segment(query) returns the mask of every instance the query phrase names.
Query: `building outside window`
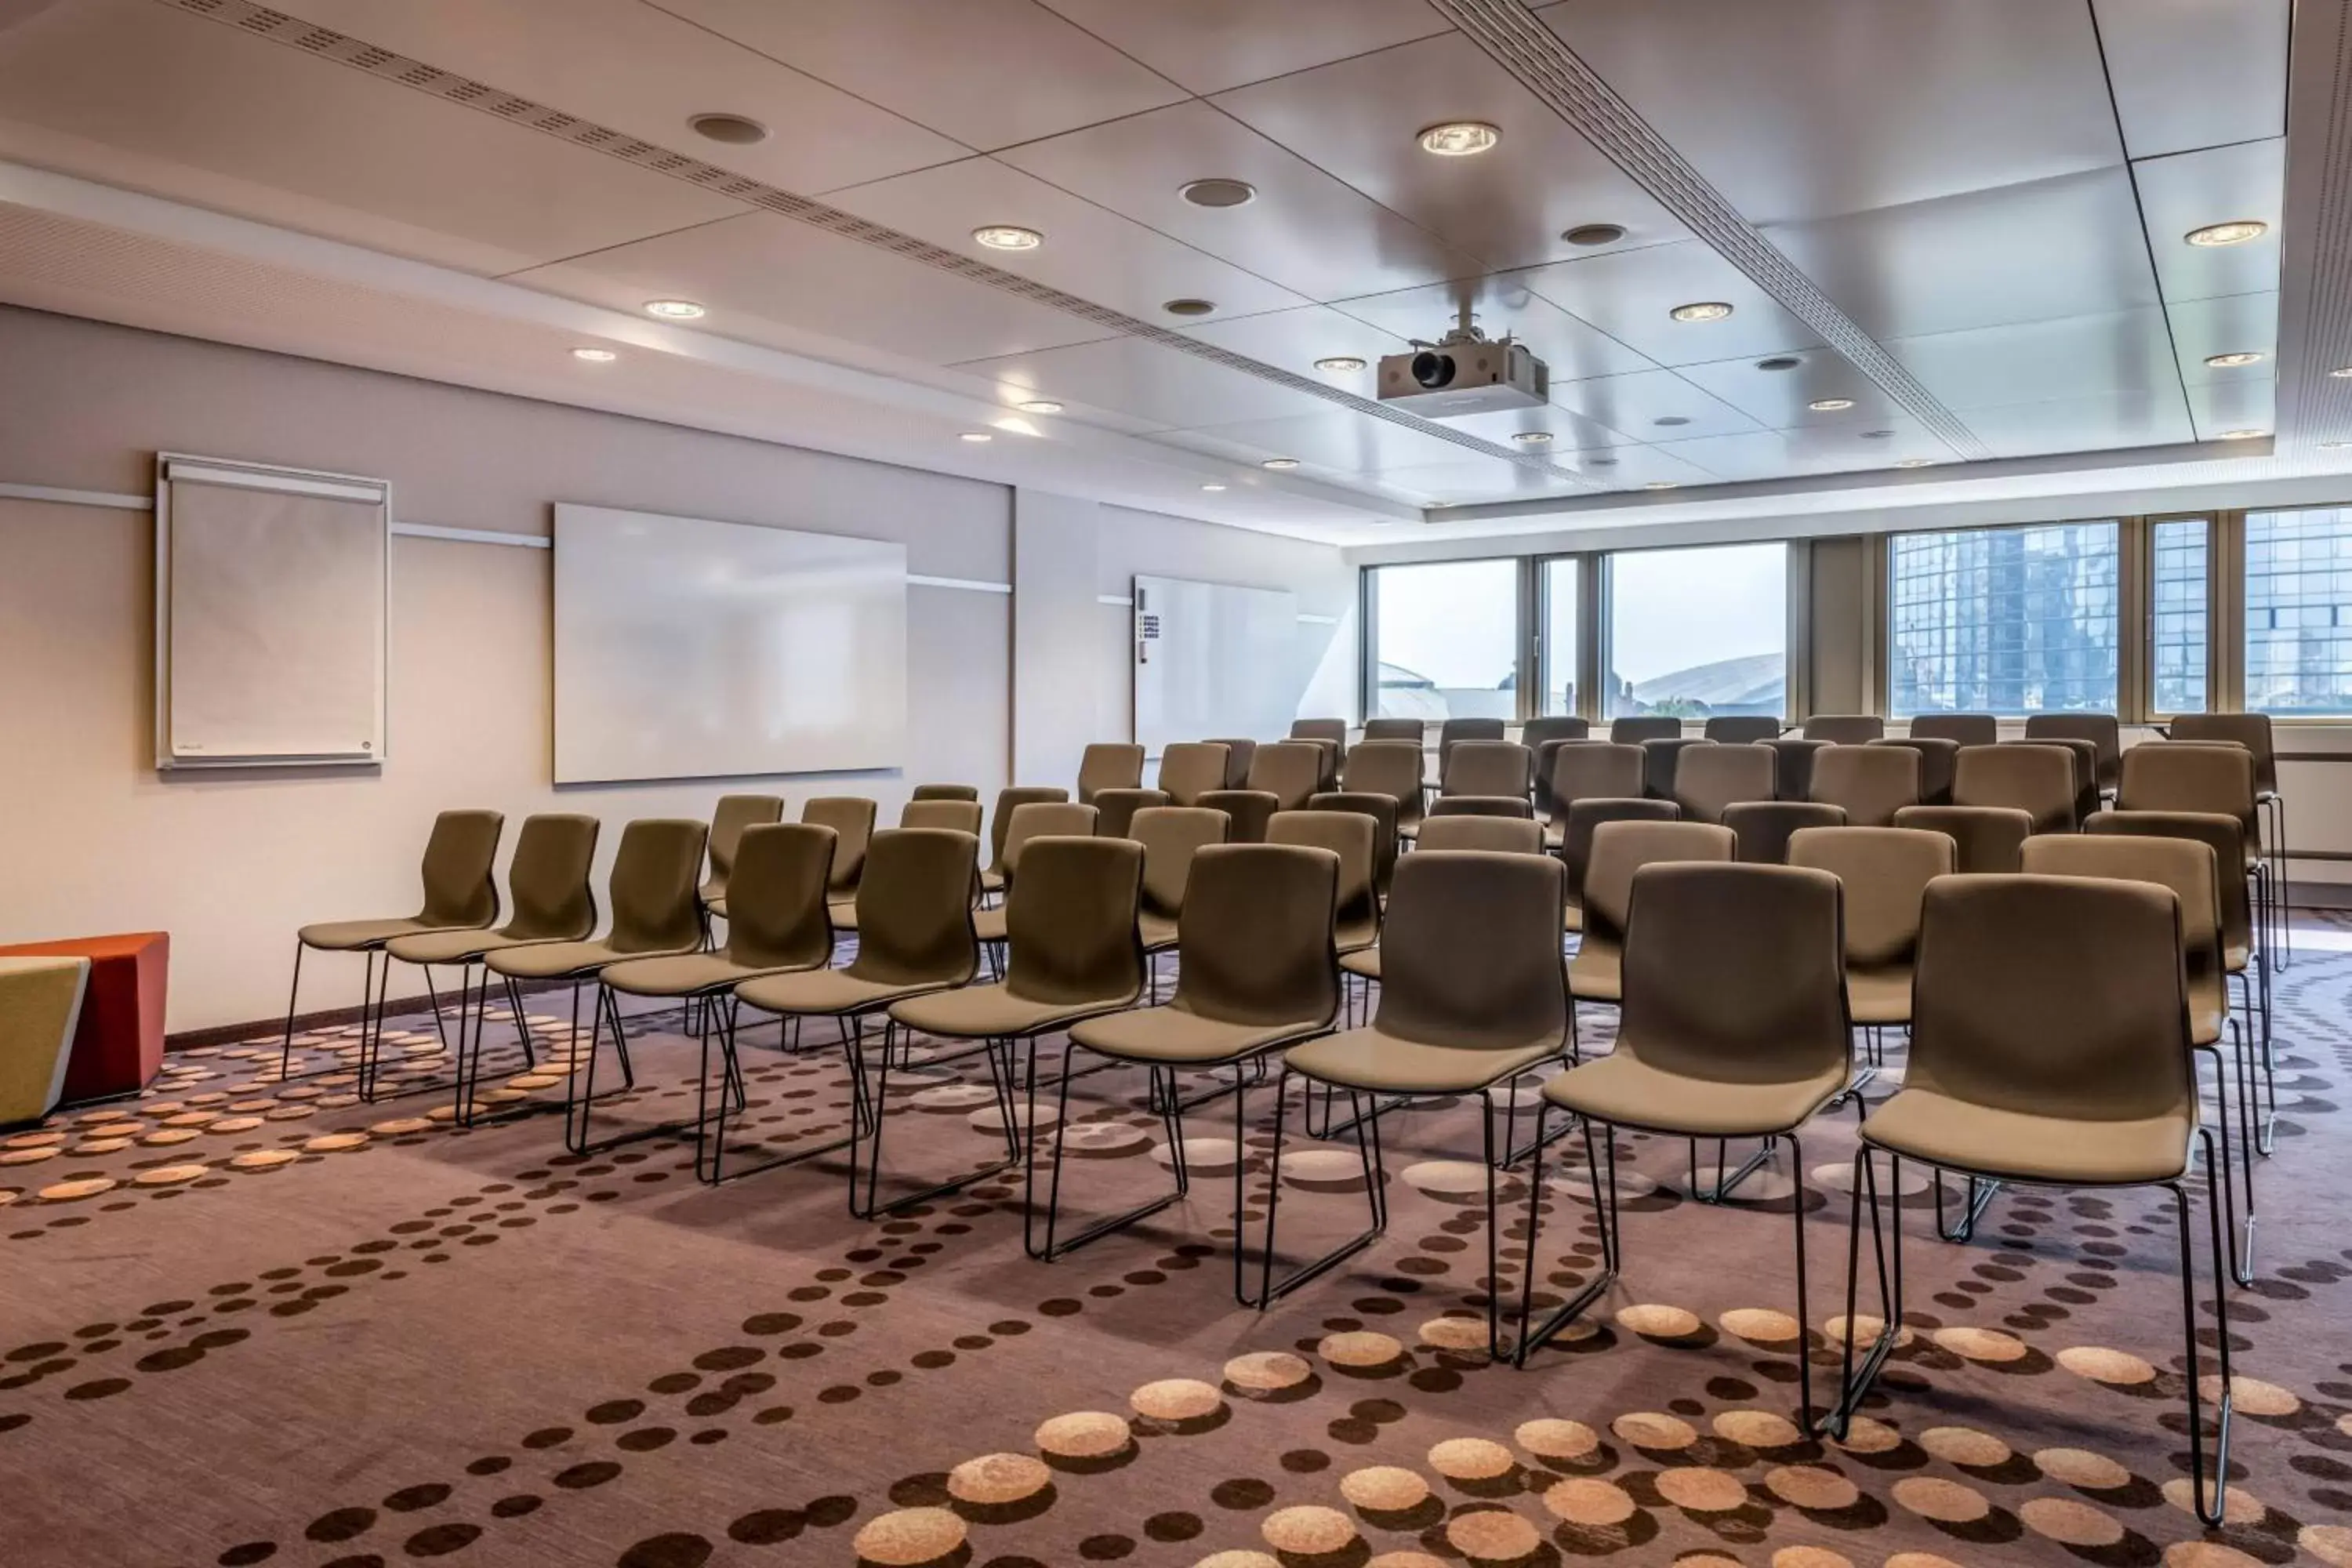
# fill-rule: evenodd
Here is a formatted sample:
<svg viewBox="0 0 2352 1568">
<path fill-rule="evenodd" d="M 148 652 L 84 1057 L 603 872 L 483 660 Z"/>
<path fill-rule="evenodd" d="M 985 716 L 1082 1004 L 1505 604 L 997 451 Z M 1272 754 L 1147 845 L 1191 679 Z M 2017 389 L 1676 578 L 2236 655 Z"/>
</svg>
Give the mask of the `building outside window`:
<svg viewBox="0 0 2352 1568">
<path fill-rule="evenodd" d="M 1897 717 L 1943 710 L 2011 715 L 2062 711 L 2115 711 L 2117 697 L 2119 524 L 2105 521 L 1897 535 L 1889 540 L 1888 682 L 1891 712 Z"/>
<path fill-rule="evenodd" d="M 1787 716 L 1787 545 L 1774 542 L 1756 544 L 1618 552 L 1605 560 L 1603 717 L 1666 713 L 1690 719 L 1727 713 Z"/>
<path fill-rule="evenodd" d="M 2352 714 L 2352 507 L 2248 513 L 2244 526 L 2244 706 L 2248 710 L 2291 716 Z"/>
<path fill-rule="evenodd" d="M 2150 703 L 2158 715 L 2205 711 L 2209 706 L 2208 680 L 2210 628 L 2210 531 L 2207 519 L 2159 521 L 2151 529 L 2150 639 Z"/>
</svg>

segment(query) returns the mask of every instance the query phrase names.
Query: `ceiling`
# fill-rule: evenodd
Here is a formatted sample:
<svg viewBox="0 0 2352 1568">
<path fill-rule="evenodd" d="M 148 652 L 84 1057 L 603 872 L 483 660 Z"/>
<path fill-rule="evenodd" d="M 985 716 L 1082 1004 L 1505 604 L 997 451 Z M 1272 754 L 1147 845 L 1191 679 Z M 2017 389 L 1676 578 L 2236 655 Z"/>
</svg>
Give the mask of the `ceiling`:
<svg viewBox="0 0 2352 1568">
<path fill-rule="evenodd" d="M 2056 471 L 2076 454 L 2284 473 L 2352 468 L 2352 324 L 2312 293 L 2341 258 L 2312 244 L 2352 174 L 2290 179 L 2289 76 L 2341 40 L 2343 0 L 2305 0 L 2293 43 L 2284 0 L 0 0 L 0 299 L 302 352 L 1342 541 L 1412 521 L 1473 531 L 1483 518 L 1681 507 L 1864 474 L 1913 487 Z M 1514 333 L 1550 364 L 1549 405 L 1435 423 L 1374 402 L 1365 363 L 1440 333 L 1465 305 L 1489 334 Z M 1418 144 L 1424 127 L 1464 120 L 1500 132 L 1488 153 L 1442 158 Z M 718 111 L 765 129 L 751 144 L 709 140 L 689 122 Z M 1205 177 L 1246 183 L 1245 205 L 1197 206 L 1182 187 Z M 2190 230 L 2235 219 L 2266 226 L 2245 244 L 2190 246 Z M 1025 251 L 976 244 L 989 225 L 1042 234 Z M 655 299 L 700 303 L 691 326 L 649 321 Z M 1727 304 L 1721 320 L 1677 321 L 1677 305 Z"/>
</svg>

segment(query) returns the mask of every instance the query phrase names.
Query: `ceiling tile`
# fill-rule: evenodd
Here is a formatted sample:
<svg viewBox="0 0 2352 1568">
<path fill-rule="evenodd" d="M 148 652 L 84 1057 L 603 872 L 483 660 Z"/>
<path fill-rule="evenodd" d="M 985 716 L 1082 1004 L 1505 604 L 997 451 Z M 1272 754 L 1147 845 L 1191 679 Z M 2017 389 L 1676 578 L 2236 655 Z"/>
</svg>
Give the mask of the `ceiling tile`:
<svg viewBox="0 0 2352 1568">
<path fill-rule="evenodd" d="M 1003 161 L 1315 300 L 1379 292 L 1484 272 L 1485 266 L 1212 106 L 1196 100 L 1007 151 Z M 1186 201 L 1180 192 L 1188 182 L 1213 177 L 1241 181 L 1255 188 L 1256 198 L 1240 206 L 1207 209 Z"/>
<path fill-rule="evenodd" d="M 1778 371 L 1760 369 L 1757 359 L 1746 358 L 1677 366 L 1675 374 L 1772 429 L 1848 426 L 1882 426 L 1903 415 L 1903 408 L 1839 353 L 1823 349 L 1772 357 L 1798 361 L 1794 367 Z M 1808 405 L 1820 399 L 1851 402 L 1850 408 L 1816 410 Z"/>
<path fill-rule="evenodd" d="M 1399 468 L 1381 475 L 1381 488 L 1405 492 L 1425 506 L 1464 505 L 1548 497 L 1571 499 L 1601 493 L 1596 487 L 1580 483 L 1575 479 L 1510 463 L 1472 460 Z"/>
<path fill-rule="evenodd" d="M 2285 146 L 2282 138 L 2147 160 L 2132 165 L 2147 225 L 2147 244 L 2153 253 L 2164 299 L 2176 301 L 2273 290 L 2279 287 Z M 2187 245 L 2183 236 L 2202 226 L 2243 218 L 2269 224 L 2269 233 L 2251 242 L 2222 247 Z"/>
<path fill-rule="evenodd" d="M 2280 300 L 2276 293 L 2257 293 L 2177 302 L 2167 308 L 2182 380 L 2189 385 L 2272 379 L 2275 374 Z M 2204 362 L 2210 357 L 2250 352 L 2265 356 L 2250 366 L 2213 367 Z"/>
<path fill-rule="evenodd" d="M 1321 306 L 1307 307 L 1221 321 L 1181 329 L 1184 335 L 1280 368 L 1317 379 L 1362 396 L 1371 396 L 1378 359 L 1408 349 L 1405 339 L 1336 309 Z M 1317 369 L 1317 360 L 1351 356 L 1367 362 L 1361 372 L 1327 372 Z"/>
<path fill-rule="evenodd" d="M 1556 462 L 1567 462 L 1570 454 L 1581 451 L 1601 451 L 1634 444 L 1634 438 L 1555 404 L 1444 419 L 1444 426 L 1498 444 L 1510 444 L 1512 437 L 1522 432 L 1543 432 L 1554 437 L 1550 443 L 1536 444 Z"/>
<path fill-rule="evenodd" d="M 1512 275 L 1493 275 L 1335 302 L 1335 309 L 1403 338 L 1434 342 L 1454 327 L 1462 303 L 1470 305 L 1475 324 L 1489 337 L 1515 336 L 1548 364 L 1553 384 L 1654 368 L 1651 360 L 1570 315 L 1532 290 L 1522 279 Z"/>
<path fill-rule="evenodd" d="M 1265 420 L 1328 411 L 1329 402 L 1141 339 L 1116 338 L 1070 347 L 971 362 L 958 367 L 1010 384 L 1034 388 L 1034 395 L 1097 405 L 1166 428 L 1197 427 L 1214 422 Z"/>
<path fill-rule="evenodd" d="M 2217 440 L 2234 431 L 2255 430 L 2267 434 L 2273 430 L 2275 419 L 2275 378 L 2263 377 L 2254 379 L 2209 383 L 2187 389 L 2190 415 L 2199 440 Z"/>
<path fill-rule="evenodd" d="M 2128 171 L 2119 167 L 1772 229 L 1767 236 L 1864 330 L 1881 341 L 2022 321 L 2116 312 L 2158 302 Z"/>
<path fill-rule="evenodd" d="M 2114 393 L 2084 397 L 2010 405 L 1968 412 L 1965 421 L 1998 457 L 2008 458 L 2179 444 L 2195 438 L 2182 393 L 2177 388 L 2158 393 Z"/>
<path fill-rule="evenodd" d="M 653 0 L 663 8 L 971 146 L 994 149 L 1179 100 L 1186 93 L 1134 59 L 1032 0 Z"/>
<path fill-rule="evenodd" d="M 1195 93 L 1207 94 L 1450 30 L 1445 19 L 1423 0 L 1044 0 L 1051 8 Z"/>
<path fill-rule="evenodd" d="M 1567 383 L 1554 379 L 1551 402 L 1594 422 L 1640 441 L 1685 440 L 1708 436 L 1754 431 L 1763 427 L 1760 423 L 1669 371 L 1654 371 Z"/>
<path fill-rule="evenodd" d="M 0 120 L 27 128 L 0 140 L 56 167 L 304 230 L 479 271 L 503 271 L 742 212 L 740 204 L 453 104 L 147 0 L 103 0 L 47 10 L 0 33 Z"/>
<path fill-rule="evenodd" d="M 465 0 L 287 0 L 280 10 L 664 146 L 803 194 L 875 178 L 960 156 L 965 149 L 945 137 L 637 0 L 502 0 L 493 6 Z M 766 141 L 749 146 L 724 145 L 696 135 L 688 123 L 692 116 L 724 111 L 754 119 L 772 132 Z M 435 174 L 443 177 L 454 164 L 436 163 Z"/>
<path fill-rule="evenodd" d="M 1560 237 L 1571 226 L 1608 223 L 1626 229 L 1626 247 L 1686 238 L 1687 231 L 1659 205 L 1465 37 L 1451 33 L 1220 94 L 1215 103 L 1267 136 L 1454 245 L 1498 268 L 1528 266 L 1586 253 Z M 1496 148 L 1473 157 L 1443 157 L 1423 151 L 1417 137 L 1432 124 L 1462 119 L 1492 122 L 1502 133 Z"/>
<path fill-rule="evenodd" d="M 805 349 L 810 334 L 820 334 L 935 365 L 1099 338 L 1105 330 L 1082 319 L 792 220 L 760 212 L 678 234 L 663 236 L 522 274 L 515 281 L 634 312 L 649 298 L 681 297 L 704 304 L 711 313 L 703 324 L 716 332 L 786 349 Z"/>
<path fill-rule="evenodd" d="M 1928 200 L 1983 187 L 2050 178 L 2122 162 L 2096 37 L 2084 7 L 2032 0 L 1891 4 L 1885 0 L 1572 0 L 1538 14 L 1754 223 L 1786 223 Z"/>
<path fill-rule="evenodd" d="M 1630 251 L 1620 250 L 1519 271 L 1507 277 L 1662 365 L 1716 362 L 1738 355 L 1763 356 L 1820 346 L 1818 335 L 1707 245 L 1694 240 Z M 1733 315 L 1715 321 L 1676 321 L 1671 313 L 1677 306 L 1715 301 L 1734 306 Z"/>
<path fill-rule="evenodd" d="M 1882 470 L 1893 472 L 1903 459 L 1926 458 L 1940 463 L 1953 460 L 1951 450 L 1914 419 L 1896 418 L 1872 428 L 1891 432 L 1879 438 L 1867 438 L 1860 426 L 1838 426 L 1725 436 L 1664 444 L 1658 449 L 1689 462 L 1729 483 L 1822 474 Z"/>
<path fill-rule="evenodd" d="M 2132 311 L 2029 322 L 1886 341 L 1885 346 L 1933 395 L 1969 421 L 1968 410 L 2015 403 L 2042 402 L 2118 393 L 2156 393 L 2178 386 L 2173 344 L 2163 308 L 2150 305 Z"/>
<path fill-rule="evenodd" d="M 2285 128 L 2285 81 L 2292 0 L 2091 0 L 2128 155 L 2140 158 L 2282 136 Z"/>
<path fill-rule="evenodd" d="M 1183 432 L 1183 444 L 1193 445 L 1192 437 L 1205 438 L 1219 448 L 1255 461 L 1266 457 L 1288 457 L 1316 468 L 1355 475 L 1379 475 L 1402 467 L 1475 460 L 1479 457 L 1437 437 L 1367 414 L 1339 410 L 1277 420 L 1213 425 Z"/>
</svg>

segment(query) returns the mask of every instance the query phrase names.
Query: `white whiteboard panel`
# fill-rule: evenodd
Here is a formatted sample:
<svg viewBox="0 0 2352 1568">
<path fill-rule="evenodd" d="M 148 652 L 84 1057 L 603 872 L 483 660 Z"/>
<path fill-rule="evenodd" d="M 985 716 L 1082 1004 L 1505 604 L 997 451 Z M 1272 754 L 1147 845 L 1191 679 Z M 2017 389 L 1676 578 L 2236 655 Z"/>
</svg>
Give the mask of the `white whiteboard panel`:
<svg viewBox="0 0 2352 1568">
<path fill-rule="evenodd" d="M 1286 591 L 1247 588 L 1140 574 L 1133 579 L 1135 739 L 1155 756 L 1170 742 L 1224 737 L 1272 740 L 1286 735 L 1313 671 L 1313 662 L 1304 657 L 1302 632 L 1324 629 L 1300 626 L 1296 595 Z"/>
<path fill-rule="evenodd" d="M 168 455 L 159 459 L 157 495 L 157 765 L 161 768 L 378 763 L 384 755 L 389 506 L 385 481 Z"/>
<path fill-rule="evenodd" d="M 869 540 L 574 505 L 557 505 L 553 550 L 555 780 L 558 784 L 899 768 L 906 749 L 906 553 L 902 545 Z"/>
</svg>

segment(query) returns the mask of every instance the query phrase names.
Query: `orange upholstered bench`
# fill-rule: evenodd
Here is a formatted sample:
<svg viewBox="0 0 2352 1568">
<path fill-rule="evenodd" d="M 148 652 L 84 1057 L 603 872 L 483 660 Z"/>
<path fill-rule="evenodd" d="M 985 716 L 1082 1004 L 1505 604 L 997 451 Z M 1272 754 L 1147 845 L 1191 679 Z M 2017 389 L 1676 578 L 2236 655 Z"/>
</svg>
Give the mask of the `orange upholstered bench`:
<svg viewBox="0 0 2352 1568">
<path fill-rule="evenodd" d="M 140 932 L 0 946 L 0 956 L 65 956 L 89 959 L 91 968 L 64 1082 L 62 1100 L 67 1104 L 133 1093 L 144 1088 L 158 1074 L 163 1061 L 169 947 L 168 932 Z"/>
</svg>

